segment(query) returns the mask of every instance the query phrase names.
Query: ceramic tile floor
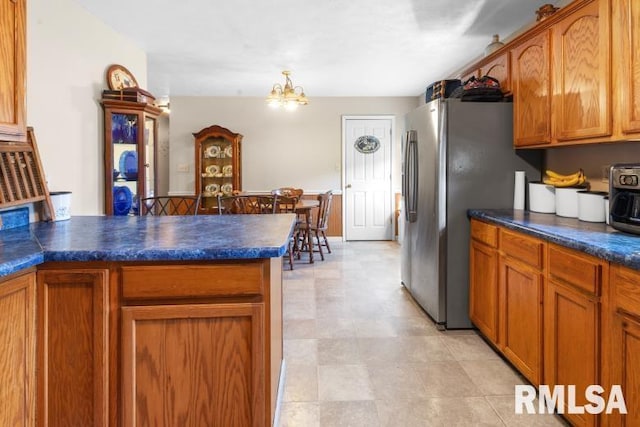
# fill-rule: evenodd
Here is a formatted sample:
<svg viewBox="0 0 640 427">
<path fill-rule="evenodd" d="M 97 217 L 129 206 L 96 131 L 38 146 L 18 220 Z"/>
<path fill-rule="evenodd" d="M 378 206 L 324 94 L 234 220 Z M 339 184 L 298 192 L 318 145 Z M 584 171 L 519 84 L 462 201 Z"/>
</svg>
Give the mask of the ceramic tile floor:
<svg viewBox="0 0 640 427">
<path fill-rule="evenodd" d="M 286 363 L 286 379 L 280 414 L 280 427 L 379 426 L 566 426 L 561 419 L 552 415 L 514 415 L 514 384 L 528 384 L 473 331 L 438 331 L 400 284 L 400 246 L 394 242 L 347 242 L 331 241 L 333 253 L 325 256 L 327 260 L 309 264 L 303 259 L 296 262 L 292 272 L 284 263 L 284 351 Z"/>
</svg>

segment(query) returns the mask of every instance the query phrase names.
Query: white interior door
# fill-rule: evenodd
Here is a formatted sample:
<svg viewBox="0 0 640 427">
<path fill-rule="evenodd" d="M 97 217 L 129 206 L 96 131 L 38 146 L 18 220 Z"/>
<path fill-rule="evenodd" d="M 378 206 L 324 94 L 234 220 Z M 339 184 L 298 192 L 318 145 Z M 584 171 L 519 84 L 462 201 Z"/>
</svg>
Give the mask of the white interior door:
<svg viewBox="0 0 640 427">
<path fill-rule="evenodd" d="M 391 240 L 393 231 L 391 185 L 391 163 L 393 118 L 387 117 L 373 116 L 369 117 L 343 117 L 344 169 L 344 206 L 345 240 Z"/>
</svg>

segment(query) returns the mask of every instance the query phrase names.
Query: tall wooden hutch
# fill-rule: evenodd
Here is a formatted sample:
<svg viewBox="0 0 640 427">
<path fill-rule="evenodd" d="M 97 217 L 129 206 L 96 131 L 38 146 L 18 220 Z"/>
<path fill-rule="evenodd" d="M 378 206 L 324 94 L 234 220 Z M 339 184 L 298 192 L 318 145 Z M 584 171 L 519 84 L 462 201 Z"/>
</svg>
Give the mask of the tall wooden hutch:
<svg viewBox="0 0 640 427">
<path fill-rule="evenodd" d="M 222 195 L 229 195 L 242 190 L 241 160 L 241 143 L 243 136 L 218 125 L 213 125 L 193 134 L 195 138 L 195 186 L 196 194 L 201 194 L 200 213 L 217 213 L 217 196 Z"/>
<path fill-rule="evenodd" d="M 140 102 L 120 100 L 103 99 L 102 104 L 104 111 L 104 168 L 105 214 L 110 215 L 136 215 L 140 198 L 153 196 L 157 194 L 157 169 L 156 171 L 158 118 L 162 110 L 146 102 Z"/>
</svg>

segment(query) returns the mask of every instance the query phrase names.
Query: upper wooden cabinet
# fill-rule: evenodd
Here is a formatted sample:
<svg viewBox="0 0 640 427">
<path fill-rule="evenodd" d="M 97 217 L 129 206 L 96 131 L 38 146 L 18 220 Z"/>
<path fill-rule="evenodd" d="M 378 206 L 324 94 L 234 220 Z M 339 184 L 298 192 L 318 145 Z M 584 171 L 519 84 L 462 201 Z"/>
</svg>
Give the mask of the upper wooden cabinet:
<svg viewBox="0 0 640 427">
<path fill-rule="evenodd" d="M 502 92 L 506 94 L 511 92 L 510 62 L 509 59 L 508 52 L 504 52 L 500 54 L 493 54 L 484 59 L 479 63 L 474 65 L 474 67 L 465 71 L 460 77 L 460 78 L 463 83 L 472 77 L 478 78 L 487 75 L 491 76 L 499 81 Z"/>
<path fill-rule="evenodd" d="M 632 133 L 640 133 L 640 81 L 638 77 L 640 73 L 640 2 L 632 0 L 619 0 L 612 3 L 612 27 L 613 39 L 617 42 L 612 44 L 613 56 L 621 59 L 613 62 L 613 71 L 617 81 L 616 97 L 619 97 L 620 103 L 621 132 L 625 135 Z"/>
<path fill-rule="evenodd" d="M 2 35 L 0 39 L 0 96 L 0 140 L 17 141 L 26 141 L 26 10 L 26 0 L 0 0 L 0 25 Z"/>
<path fill-rule="evenodd" d="M 611 88 L 610 63 L 608 1 L 594 1 L 569 15 L 552 27 L 553 62 L 552 73 L 554 92 L 552 107 L 552 116 L 555 120 L 554 127 L 555 137 L 560 141 L 611 136 L 611 109 L 610 104 Z"/>
<path fill-rule="evenodd" d="M 473 72 L 496 75 L 501 71 L 496 67 L 502 60 L 505 50 L 509 52 L 509 61 L 505 67 L 510 68 L 508 84 L 501 79 L 501 85 L 510 89 L 513 95 L 514 111 L 514 147 L 543 148 L 553 146 L 622 141 L 639 138 L 640 129 L 640 54 L 640 3 L 632 0 L 575 0 L 550 17 L 514 38 L 496 53 L 473 64 L 461 76 Z"/>
<path fill-rule="evenodd" d="M 513 81 L 512 85 L 514 112 L 514 146 L 522 146 L 540 144 L 547 144 L 551 142 L 551 126 L 549 113 L 551 109 L 551 89 L 549 47 L 549 31 L 546 31 L 531 39 L 526 41 L 511 51 L 511 57 Z"/>
<path fill-rule="evenodd" d="M 508 54 L 506 52 L 493 59 L 480 67 L 479 72 L 480 76 L 488 75 L 496 79 L 500 82 L 500 86 L 503 93 L 507 93 L 511 92 L 510 63 Z"/>
</svg>

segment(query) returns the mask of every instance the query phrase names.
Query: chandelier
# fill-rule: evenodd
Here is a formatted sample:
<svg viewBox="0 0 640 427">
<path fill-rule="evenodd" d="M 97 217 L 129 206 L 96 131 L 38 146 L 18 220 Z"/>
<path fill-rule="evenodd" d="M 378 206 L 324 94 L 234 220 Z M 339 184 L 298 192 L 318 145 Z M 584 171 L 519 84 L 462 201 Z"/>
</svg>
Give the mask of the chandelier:
<svg viewBox="0 0 640 427">
<path fill-rule="evenodd" d="M 283 107 L 288 110 L 294 110 L 300 105 L 308 105 L 308 100 L 301 86 L 294 86 L 289 76 L 291 72 L 287 71 L 283 71 L 282 73 L 285 77 L 285 83 L 284 87 L 278 83 L 274 84 L 271 92 L 267 99 L 268 105 L 275 108 L 278 107 Z"/>
</svg>

